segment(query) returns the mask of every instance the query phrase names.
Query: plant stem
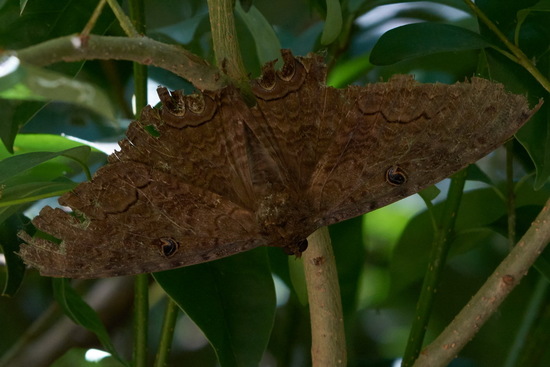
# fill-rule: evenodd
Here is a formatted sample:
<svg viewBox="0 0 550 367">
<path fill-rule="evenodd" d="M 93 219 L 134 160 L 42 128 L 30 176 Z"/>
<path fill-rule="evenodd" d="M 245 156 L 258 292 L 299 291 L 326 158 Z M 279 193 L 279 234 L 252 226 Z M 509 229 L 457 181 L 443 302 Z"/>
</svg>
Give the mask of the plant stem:
<svg viewBox="0 0 550 367">
<path fill-rule="evenodd" d="M 506 164 L 507 192 L 506 196 L 507 208 L 507 213 L 508 221 L 507 225 L 508 235 L 508 239 L 510 251 L 515 243 L 516 232 L 515 234 L 516 226 L 515 197 L 515 191 L 513 163 L 513 141 L 510 141 L 505 145 L 506 149 Z"/>
<path fill-rule="evenodd" d="M 508 39 L 492 21 L 470 0 L 463 0 L 466 4 L 483 23 L 497 36 L 512 53 L 516 58 L 514 61 L 524 67 L 543 87 L 546 91 L 550 92 L 550 82 L 536 67 L 523 52 L 521 49 L 511 42 Z"/>
<path fill-rule="evenodd" d="M 167 295 L 168 300 L 164 314 L 164 317 L 161 334 L 161 337 L 155 362 L 154 367 L 162 367 L 166 366 L 167 362 L 167 358 L 169 354 L 172 343 L 174 332 L 176 322 L 179 308 L 177 304 Z"/>
<path fill-rule="evenodd" d="M 506 361 L 503 367 L 512 367 L 516 366 L 521 352 L 524 348 L 530 331 L 535 324 L 537 318 L 542 307 L 545 303 L 546 295 L 548 291 L 548 280 L 543 276 L 539 274 L 539 278 L 525 311 L 520 327 L 515 336 L 514 341 L 508 352 Z"/>
<path fill-rule="evenodd" d="M 480 328 L 496 310 L 507 296 L 526 274 L 534 262 L 544 249 L 550 240 L 550 200 L 548 200 L 539 214 L 528 230 L 506 258 L 500 264 L 476 294 L 437 338 L 421 352 L 413 367 L 430 367 L 447 366 L 460 351 L 474 336 Z"/>
<path fill-rule="evenodd" d="M 108 3 L 116 17 L 121 27 L 128 36 L 133 38 L 141 36 L 125 13 L 116 0 L 107 0 Z"/>
<path fill-rule="evenodd" d="M 223 71 L 233 80 L 240 84 L 244 82 L 248 83 L 248 78 L 240 52 L 234 19 L 233 8 L 233 0 L 208 0 L 209 15 L 211 25 L 213 46 L 216 59 L 219 68 Z"/>
<path fill-rule="evenodd" d="M 403 359 L 403 367 L 412 365 L 420 353 L 429 321 L 435 297 L 442 273 L 451 244 L 455 221 L 461 200 L 467 173 L 466 168 L 453 176 L 449 189 L 447 199 L 445 202 L 441 218 L 443 218 L 434 237 L 430 259 L 422 287 L 421 293 L 418 301 L 416 314 L 410 332 Z"/>
<path fill-rule="evenodd" d="M 201 58 L 179 46 L 162 43 L 146 37 L 133 38 L 90 35 L 84 43 L 78 35 L 71 35 L 50 40 L 17 51 L 17 56 L 24 62 L 38 66 L 44 66 L 60 62 L 70 62 L 95 59 L 110 60 L 127 60 L 146 65 L 152 65 L 162 68 L 186 79 L 202 90 L 216 90 L 226 85 L 227 80 L 220 76 L 218 69 L 210 66 Z"/>
<path fill-rule="evenodd" d="M 134 320 L 134 367 L 145 367 L 147 364 L 147 356 L 148 316 L 149 306 L 148 302 L 149 278 L 147 274 L 140 274 L 135 277 Z M 139 116 L 141 109 L 147 105 L 147 66 L 134 62 L 133 67 L 136 119 Z M 142 33 L 145 29 L 144 7 L 143 0 L 130 0 L 130 15 L 133 22 L 132 29 L 137 32 L 136 28 Z M 112 1 L 108 0 L 112 8 L 113 6 Z M 117 7 L 119 4 L 115 2 Z"/>
<path fill-rule="evenodd" d="M 81 36 L 87 37 L 91 32 L 97 21 L 106 3 L 106 0 L 100 0 L 100 1 L 94 10 L 91 17 L 90 18 L 81 33 Z"/>
<path fill-rule="evenodd" d="M 133 65 L 134 87 L 135 95 L 135 104 L 136 110 L 135 114 L 136 118 L 139 118 L 141 109 L 147 105 L 147 66 L 145 65 L 134 62 Z M 129 2 L 130 10 L 130 17 L 135 28 L 139 33 L 144 34 L 145 32 L 145 13 L 143 0 L 132 0 Z"/>
<path fill-rule="evenodd" d="M 312 342 L 312 367 L 337 366 L 346 366 L 347 362 L 344 326 L 338 276 L 329 233 L 327 227 L 322 227 L 308 237 L 308 249 L 303 253 L 304 269 L 306 280 L 310 311 Z"/>
<path fill-rule="evenodd" d="M 149 279 L 148 274 L 140 274 L 135 276 L 134 285 L 135 296 L 134 297 L 134 324 L 133 367 L 147 367 L 147 345 L 148 323 L 148 287 Z"/>
</svg>

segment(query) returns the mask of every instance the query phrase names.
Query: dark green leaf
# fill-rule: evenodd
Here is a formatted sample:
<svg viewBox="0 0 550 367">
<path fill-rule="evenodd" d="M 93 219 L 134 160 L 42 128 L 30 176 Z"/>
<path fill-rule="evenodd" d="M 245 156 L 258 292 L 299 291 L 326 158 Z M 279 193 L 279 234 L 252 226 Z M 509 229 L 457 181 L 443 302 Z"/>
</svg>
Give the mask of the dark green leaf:
<svg viewBox="0 0 550 367">
<path fill-rule="evenodd" d="M 2 211 L 6 207 L 13 206 L 31 202 L 47 198 L 61 195 L 71 190 L 78 184 L 68 179 L 61 179 L 57 181 L 47 182 L 32 182 L 10 185 L 0 190 L 0 220 Z"/>
<path fill-rule="evenodd" d="M 98 361 L 94 360 L 89 360 L 87 354 L 91 349 L 77 348 L 73 348 L 68 351 L 60 358 L 53 363 L 50 367 L 119 367 L 125 365 L 111 357 L 105 357 Z"/>
<path fill-rule="evenodd" d="M 326 0 L 327 14 L 326 18 L 325 23 L 321 37 L 321 45 L 327 45 L 335 41 L 340 34 L 342 30 L 342 10 L 340 4 L 340 0 Z"/>
<path fill-rule="evenodd" d="M 410 58 L 428 55 L 443 52 L 471 50 L 492 47 L 491 44 L 478 34 L 461 27 L 446 24 L 428 23 L 416 23 L 395 28 L 383 34 L 374 47 L 371 53 L 370 61 L 376 65 L 389 65 Z"/>
<path fill-rule="evenodd" d="M 351 315 L 355 310 L 359 289 L 358 284 L 360 276 L 363 270 L 366 254 L 363 240 L 364 236 L 363 229 L 363 217 L 360 216 L 332 225 L 329 228 L 331 238 L 338 271 L 338 275 L 344 316 Z"/>
<path fill-rule="evenodd" d="M 485 183 L 489 185 L 493 185 L 493 183 L 491 179 L 485 172 L 481 170 L 477 164 L 472 164 L 467 167 L 467 180 L 472 181 L 476 181 Z"/>
<path fill-rule="evenodd" d="M 52 278 L 55 298 L 65 314 L 75 323 L 82 326 L 96 335 L 103 346 L 111 355 L 120 361 L 123 362 L 113 346 L 107 331 L 96 313 L 75 291 L 69 284 L 68 280 L 64 278 Z"/>
<path fill-rule="evenodd" d="M 418 193 L 422 198 L 425 202 L 430 202 L 434 200 L 441 192 L 441 190 L 434 185 L 423 190 Z"/>
<path fill-rule="evenodd" d="M 19 246 L 22 241 L 18 238 L 17 233 L 24 228 L 32 234 L 28 219 L 21 214 L 10 216 L 7 220 L 0 222 L 0 247 L 2 247 L 6 263 L 6 268 L 7 272 L 6 281 L 3 288 L 2 295 L 7 296 L 13 296 L 17 291 L 23 279 L 25 268 L 25 266 L 21 258 L 16 254 L 19 250 Z"/>
<path fill-rule="evenodd" d="M 248 28 L 254 40 L 259 60 L 261 64 L 278 59 L 280 59 L 280 52 L 281 46 L 278 38 L 274 31 L 272 26 L 255 6 L 251 6 L 249 10 L 245 12 L 238 1 L 235 7 L 236 12 L 242 19 Z"/>
<path fill-rule="evenodd" d="M 19 4 L 15 1 L 8 1 L 2 8 L 0 14 L 0 50 L 18 50 L 53 38 L 81 32 L 97 4 L 97 0 L 57 0 L 52 2 L 42 1 L 33 1 Z M 45 104 L 44 102 L 32 102 L 16 100 L 8 100 L 0 99 L 0 138 L 9 152 L 13 152 L 12 145 L 16 135 L 20 128 L 28 122 Z M 114 17 L 112 12 L 104 11 L 95 24 L 94 33 L 101 34 L 110 26 Z M 73 76 L 79 71 L 83 63 L 63 63 L 52 66 L 51 69 Z"/>
<path fill-rule="evenodd" d="M 13 153 L 13 146 L 15 138 L 20 128 L 36 114 L 41 109 L 45 106 L 45 103 L 40 102 L 17 100 L 12 100 L 0 99 L 0 138 L 5 147 L 11 153 Z"/>
<path fill-rule="evenodd" d="M 43 163 L 49 160 L 62 156 L 73 159 L 83 163 L 84 165 L 90 152 L 90 147 L 86 146 L 80 146 L 57 152 L 34 152 L 12 156 L 0 161 L 0 184 L 4 183 L 15 176 L 22 174 L 26 171 Z"/>
<path fill-rule="evenodd" d="M 548 282 L 550 282 L 550 248 L 546 248 L 535 262 L 534 267 L 545 277 Z"/>
<path fill-rule="evenodd" d="M 405 287 L 422 277 L 428 264 L 428 258 L 433 240 L 433 229 L 429 211 L 424 211 L 410 220 L 394 250 L 394 256 L 390 267 L 391 277 L 391 294 L 395 295 Z M 489 233 L 485 228 L 506 213 L 506 207 L 501 197 L 491 188 L 464 192 L 458 213 L 455 228 L 455 240 L 457 244 L 462 243 L 461 247 L 473 247 L 482 243 Z M 437 219 L 442 209 L 442 203 L 434 204 L 433 213 Z M 453 243 L 451 255 L 465 251 Z"/>
<path fill-rule="evenodd" d="M 291 287 L 296 295 L 299 301 L 302 306 L 307 306 L 308 304 L 307 286 L 305 276 L 304 268 L 303 259 L 298 259 L 292 256 L 287 256 L 288 264 L 288 268 L 290 277 Z"/>
<path fill-rule="evenodd" d="M 253 4 L 253 0 L 239 0 L 239 2 L 238 2 L 242 8 L 245 12 L 248 12 Z"/>
<path fill-rule="evenodd" d="M 275 308 L 275 293 L 268 259 L 265 247 L 211 262 L 153 274 L 154 278 L 170 296 L 202 330 L 214 348 L 221 366 L 226 367 L 234 366 L 243 367 L 258 365 L 268 342 L 273 324 Z"/>
<path fill-rule="evenodd" d="M 374 66 L 369 62 L 370 54 L 365 54 L 349 60 L 344 63 L 338 64 L 335 67 L 331 69 L 327 79 L 327 85 L 337 88 L 343 88 L 359 78 L 359 77 L 364 75 Z"/>
<path fill-rule="evenodd" d="M 7 99 L 41 101 L 60 101 L 70 103 L 84 107 L 99 114 L 104 116 L 109 119 L 114 119 L 114 112 L 108 97 L 101 89 L 89 83 L 66 77 L 62 74 L 44 69 L 25 64 L 20 64 L 16 70 L 4 76 L 0 77 L 0 98 Z"/>
</svg>

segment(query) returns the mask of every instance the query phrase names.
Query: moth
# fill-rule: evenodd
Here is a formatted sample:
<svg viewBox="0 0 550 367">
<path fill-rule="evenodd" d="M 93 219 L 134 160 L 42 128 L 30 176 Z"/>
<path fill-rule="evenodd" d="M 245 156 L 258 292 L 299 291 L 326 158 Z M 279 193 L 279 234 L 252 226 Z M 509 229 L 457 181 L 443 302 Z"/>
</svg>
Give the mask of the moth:
<svg viewBox="0 0 550 367">
<path fill-rule="evenodd" d="M 512 136 L 538 108 L 530 109 L 524 97 L 507 93 L 501 85 L 477 78 L 453 85 L 417 83 L 411 76 L 398 75 L 385 82 L 337 89 L 325 86 L 326 68 L 320 56 L 295 57 L 288 51 L 282 50 L 284 66 L 278 71 L 271 62 L 264 66 L 261 77 L 250 82 L 257 104 L 248 106 L 237 89 L 231 85 L 219 90 L 186 95 L 179 91 L 158 90 L 163 107 L 144 109 L 139 120 L 129 126 L 126 139 L 120 142 L 120 150 L 111 155 L 107 165 L 98 170 L 91 182 L 83 183 L 59 198 L 59 204 L 72 208 L 72 214 L 58 208 L 45 207 L 33 221 L 36 228 L 55 237 L 20 234 L 24 242 L 19 253 L 26 263 L 39 269 L 43 275 L 74 278 L 97 278 L 160 271 L 217 259 L 261 246 L 277 246 L 294 255 L 305 250 L 307 237 L 317 229 L 376 209 L 418 192 L 485 156 Z"/>
</svg>

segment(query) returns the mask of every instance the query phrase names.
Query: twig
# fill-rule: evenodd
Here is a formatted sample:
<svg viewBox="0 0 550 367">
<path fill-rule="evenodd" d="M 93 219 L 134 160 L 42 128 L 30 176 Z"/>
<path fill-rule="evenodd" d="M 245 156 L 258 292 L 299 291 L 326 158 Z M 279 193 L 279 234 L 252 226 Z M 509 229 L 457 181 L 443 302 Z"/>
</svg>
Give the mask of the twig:
<svg viewBox="0 0 550 367">
<path fill-rule="evenodd" d="M 542 252 L 550 240 L 550 201 L 549 199 L 539 214 L 528 230 L 506 258 L 502 262 L 472 299 L 438 337 L 427 347 L 423 350 L 413 367 L 428 367 L 447 366 L 459 352 L 474 336 L 480 328 L 495 311 L 506 297 L 527 273 L 529 269 L 537 258 Z"/>
<path fill-rule="evenodd" d="M 312 367 L 337 366 L 346 366 L 347 362 L 344 326 L 338 276 L 329 233 L 327 227 L 322 227 L 308 237 L 308 248 L 303 254 L 304 266 L 310 311 L 312 338 Z"/>
<path fill-rule="evenodd" d="M 236 29 L 234 20 L 233 7 L 234 0 L 208 0 L 208 5 L 212 34 L 212 38 L 214 51 L 219 68 L 225 72 L 231 79 L 238 82 L 247 81 L 248 77 L 240 52 Z"/>
<path fill-rule="evenodd" d="M 461 200 L 466 179 L 467 173 L 466 168 L 453 176 L 441 216 L 442 220 L 438 224 L 437 229 L 435 233 L 430 256 L 430 260 L 424 279 L 420 296 L 417 305 L 415 317 L 409 335 L 409 337 L 403 359 L 402 367 L 411 366 L 417 358 L 422 347 L 428 323 L 430 318 L 437 289 L 440 283 L 442 272 L 445 266 L 448 253 L 451 246 L 451 241 L 457 214 Z"/>
<path fill-rule="evenodd" d="M 174 302 L 168 295 L 167 297 L 168 299 L 164 314 L 164 318 L 162 327 L 161 332 L 161 337 L 155 362 L 154 367 L 163 367 L 167 365 L 167 358 L 169 354 L 173 340 L 175 324 L 176 324 L 179 308 L 176 302 Z"/>
<path fill-rule="evenodd" d="M 140 37 L 140 34 L 128 17 L 124 12 L 118 2 L 114 0 L 107 0 L 107 2 L 111 8 L 117 19 L 121 27 L 124 31 L 129 37 Z"/>
<path fill-rule="evenodd" d="M 148 342 L 149 300 L 149 274 L 140 274 L 135 276 L 134 283 L 134 317 L 133 324 L 134 328 L 133 343 L 133 367 L 143 367 L 147 366 L 148 348 Z M 147 66 L 134 62 L 133 65 L 133 71 L 135 102 L 135 117 L 139 118 L 141 109 L 147 105 Z M 144 33 L 145 27 L 144 4 L 142 0 L 130 0 L 130 14 L 132 21 L 129 27 L 127 23 L 126 28 L 131 28 L 137 34 L 139 32 Z M 115 13 L 122 12 L 118 3 L 108 0 L 110 5 Z M 122 13 L 125 17 L 117 16 L 122 26 L 122 21 L 129 22 L 131 21 Z"/>
<path fill-rule="evenodd" d="M 508 40 L 508 39 L 492 21 L 470 0 L 463 0 L 466 4 L 483 23 L 497 36 L 512 53 L 515 57 L 514 61 L 524 67 L 549 93 L 550 91 L 550 82 L 536 67 L 523 52 L 521 49 Z"/>
<path fill-rule="evenodd" d="M 133 38 L 90 35 L 84 43 L 78 34 L 54 39 L 17 51 L 17 56 L 24 62 L 38 66 L 45 66 L 60 62 L 71 62 L 94 59 L 111 60 L 127 60 L 136 62 L 146 65 L 152 65 L 162 68 L 186 79 L 202 90 L 214 90 L 219 89 L 226 85 L 226 80 L 217 69 L 209 65 L 201 58 L 179 46 L 162 43 L 146 37 Z"/>
<path fill-rule="evenodd" d="M 96 7 L 93 12 L 92 15 L 85 26 L 81 33 L 81 36 L 86 37 L 88 37 L 91 33 L 97 21 L 97 20 L 101 14 L 105 4 L 106 4 L 106 0 L 101 0 Z"/>
<path fill-rule="evenodd" d="M 148 317 L 149 305 L 148 298 L 149 274 L 140 274 L 134 277 L 134 313 L 133 326 L 134 330 L 133 351 L 133 367 L 143 367 L 147 366 L 147 355 Z"/>
</svg>

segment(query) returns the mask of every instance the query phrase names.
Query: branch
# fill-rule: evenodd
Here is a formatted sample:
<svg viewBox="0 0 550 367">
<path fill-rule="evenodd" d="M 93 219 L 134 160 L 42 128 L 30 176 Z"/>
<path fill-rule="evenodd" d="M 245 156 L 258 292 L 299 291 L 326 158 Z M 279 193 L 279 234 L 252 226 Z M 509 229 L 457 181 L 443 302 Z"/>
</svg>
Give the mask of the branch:
<svg viewBox="0 0 550 367">
<path fill-rule="evenodd" d="M 550 201 L 549 199 L 529 229 L 510 253 L 502 262 L 472 299 L 438 337 L 438 338 L 424 349 L 415 363 L 414 367 L 426 367 L 447 366 L 459 352 L 474 336 L 480 328 L 495 311 L 506 297 L 527 273 L 529 269 L 544 249 L 550 240 Z"/>
<path fill-rule="evenodd" d="M 508 40 L 508 39 L 500 30 L 481 10 L 472 0 L 463 0 L 466 4 L 483 23 L 498 37 L 513 54 L 515 57 L 515 62 L 519 64 L 527 70 L 540 84 L 546 91 L 550 92 L 550 82 L 536 67 L 523 52 L 521 49 Z"/>
<path fill-rule="evenodd" d="M 308 237 L 308 248 L 303 254 L 304 266 L 310 311 L 312 339 L 312 367 L 335 366 L 347 366 L 345 334 L 337 271 L 330 238 L 327 227 L 322 227 Z"/>
<path fill-rule="evenodd" d="M 127 60 L 146 65 L 153 65 L 170 71 L 177 75 L 182 77 L 194 84 L 199 90 L 216 90 L 225 86 L 226 80 L 217 69 L 209 65 L 201 58 L 179 46 L 162 43 L 146 37 L 139 37 L 133 38 L 90 35 L 82 38 L 78 35 L 72 35 L 54 39 L 17 51 L 17 56 L 24 62 L 38 66 L 44 66 L 60 62 L 72 62 L 95 59 L 112 60 Z"/>
<path fill-rule="evenodd" d="M 233 12 L 233 7 L 234 1 L 230 0 L 208 0 L 208 6 L 211 25 L 213 46 L 219 68 L 225 71 L 230 78 L 236 81 L 248 80 L 247 74 L 240 52 Z"/>
<path fill-rule="evenodd" d="M 418 357 L 424 341 L 425 335 L 432 311 L 434 302 L 452 241 L 451 240 L 454 230 L 457 213 L 459 209 L 466 179 L 467 174 L 467 170 L 463 169 L 452 177 L 447 197 L 443 207 L 443 211 L 435 233 L 430 256 L 430 261 L 424 279 L 420 296 L 417 305 L 415 317 L 410 332 L 403 359 L 402 367 L 406 367 L 411 366 Z"/>
</svg>

